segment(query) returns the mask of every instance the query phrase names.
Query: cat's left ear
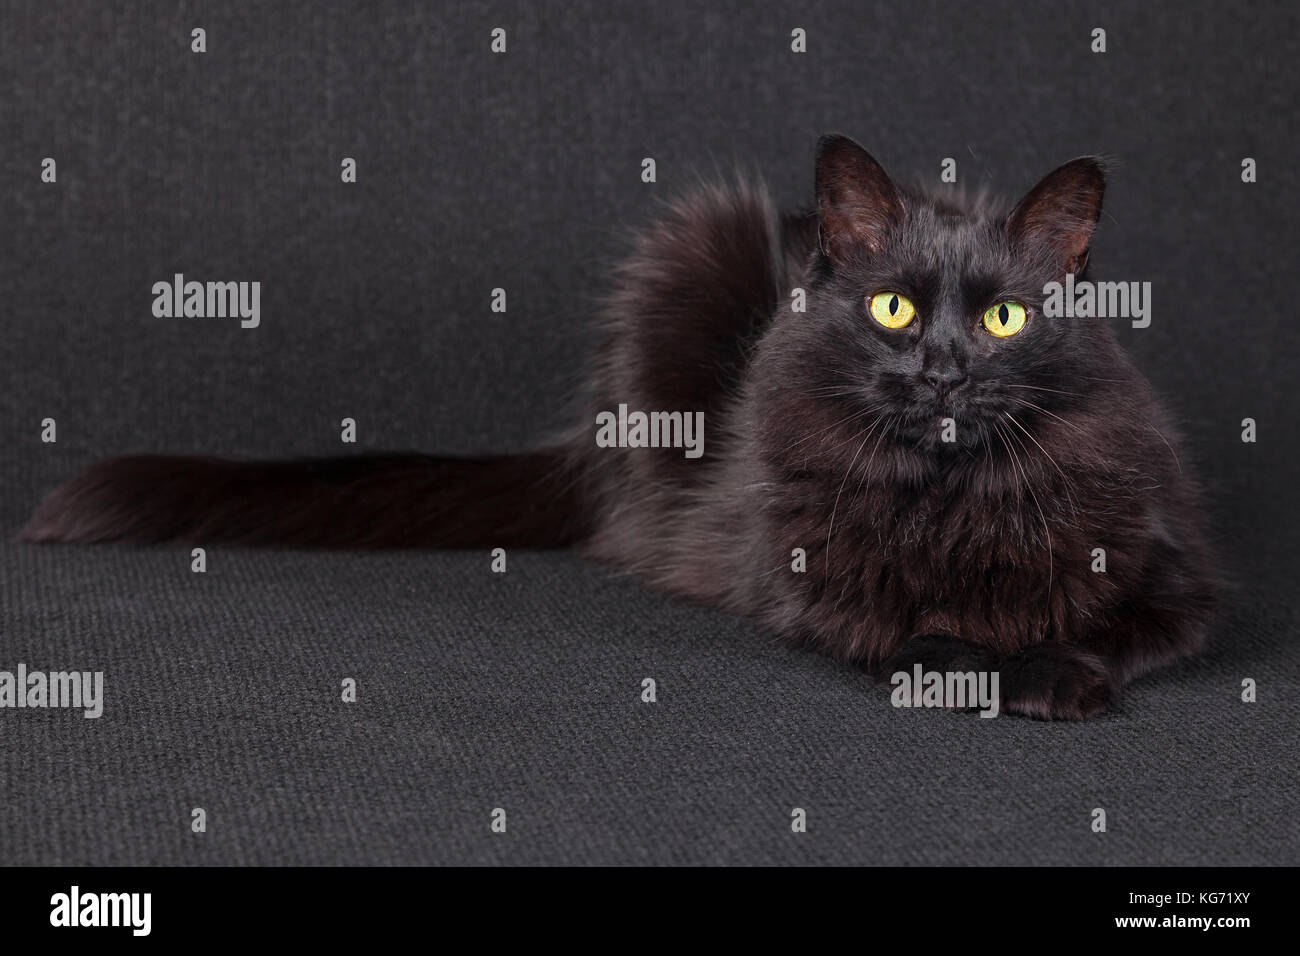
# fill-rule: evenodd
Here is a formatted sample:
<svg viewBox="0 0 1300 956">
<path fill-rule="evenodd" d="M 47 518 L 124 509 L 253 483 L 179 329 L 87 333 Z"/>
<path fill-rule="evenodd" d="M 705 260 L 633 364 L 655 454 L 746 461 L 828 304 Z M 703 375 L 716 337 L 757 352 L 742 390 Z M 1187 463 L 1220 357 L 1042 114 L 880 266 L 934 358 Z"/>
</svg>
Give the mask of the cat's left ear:
<svg viewBox="0 0 1300 956">
<path fill-rule="evenodd" d="M 1077 274 L 1086 266 L 1092 236 L 1101 212 L 1105 181 L 1103 161 L 1097 157 L 1081 157 L 1063 165 L 1047 175 L 1023 198 L 1007 218 L 1005 229 L 1014 246 L 1027 250 L 1046 249 L 1066 272 Z"/>
</svg>

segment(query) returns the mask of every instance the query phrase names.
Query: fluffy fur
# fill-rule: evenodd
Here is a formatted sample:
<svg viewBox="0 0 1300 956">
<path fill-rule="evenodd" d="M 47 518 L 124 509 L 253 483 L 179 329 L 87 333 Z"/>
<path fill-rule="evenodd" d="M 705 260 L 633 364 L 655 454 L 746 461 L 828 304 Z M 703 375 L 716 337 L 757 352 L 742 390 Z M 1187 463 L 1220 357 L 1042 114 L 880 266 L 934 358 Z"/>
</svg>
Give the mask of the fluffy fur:
<svg viewBox="0 0 1300 956">
<path fill-rule="evenodd" d="M 149 457 L 104 461 L 51 493 L 22 534 L 32 541 L 173 541 L 302 547 L 577 546 L 594 559 L 617 565 L 674 594 L 751 616 L 791 641 L 857 666 L 882 679 L 899 670 L 998 670 L 1002 710 L 1042 718 L 1081 719 L 1103 710 L 1123 683 L 1201 645 L 1217 594 L 1193 484 L 1178 460 L 1171 422 L 1102 319 L 1048 319 L 1042 315 L 1043 285 L 1084 271 L 1104 188 L 1102 165 L 1088 157 L 1054 170 L 1010 210 L 899 188 L 855 142 L 832 135 L 818 147 L 816 211 L 783 216 L 763 187 L 706 187 L 680 200 L 644 231 L 613 279 L 584 413 L 565 438 L 529 455 L 471 462 L 415 456 L 272 463 Z M 647 411 L 704 411 L 705 456 L 688 460 L 679 449 L 596 447 L 594 414 L 620 405 Z M 909 296 L 918 315 L 905 329 L 886 329 L 869 317 L 867 299 L 884 288 Z M 979 327 L 984 309 L 1009 298 L 1028 307 L 1030 321 L 1020 334 L 1000 340 Z M 790 290 L 806 289 L 807 312 L 792 312 Z M 957 422 L 957 442 L 940 440 L 943 419 Z M 1092 571 L 1094 548 L 1106 551 L 1106 573 Z M 792 571 L 793 549 L 806 552 L 806 571 Z"/>
</svg>

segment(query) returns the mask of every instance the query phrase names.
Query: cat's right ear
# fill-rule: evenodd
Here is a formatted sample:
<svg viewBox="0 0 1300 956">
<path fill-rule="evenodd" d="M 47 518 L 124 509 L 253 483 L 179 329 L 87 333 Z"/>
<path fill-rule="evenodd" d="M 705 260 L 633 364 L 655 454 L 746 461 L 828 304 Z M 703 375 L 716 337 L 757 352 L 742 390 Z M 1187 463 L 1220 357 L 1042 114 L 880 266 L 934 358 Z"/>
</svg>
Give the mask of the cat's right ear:
<svg viewBox="0 0 1300 956">
<path fill-rule="evenodd" d="M 902 199 L 895 185 L 876 160 L 854 141 L 841 135 L 831 134 L 822 137 L 818 144 L 816 170 L 816 190 L 820 229 L 821 250 L 833 261 L 841 264 L 852 258 L 855 250 L 879 251 L 889 230 L 901 220 L 903 213 Z"/>
</svg>

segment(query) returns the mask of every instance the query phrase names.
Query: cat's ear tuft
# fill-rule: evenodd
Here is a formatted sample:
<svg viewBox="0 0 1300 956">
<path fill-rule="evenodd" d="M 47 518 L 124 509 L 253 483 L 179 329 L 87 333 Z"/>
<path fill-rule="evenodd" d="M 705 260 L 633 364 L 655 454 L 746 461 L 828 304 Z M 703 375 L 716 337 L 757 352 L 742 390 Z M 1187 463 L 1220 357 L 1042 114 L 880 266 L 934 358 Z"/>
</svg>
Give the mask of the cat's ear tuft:
<svg viewBox="0 0 1300 956">
<path fill-rule="evenodd" d="M 821 230 L 821 249 L 835 262 L 842 263 L 851 258 L 855 249 L 878 252 L 889 230 L 901 220 L 904 206 L 897 188 L 876 160 L 859 145 L 847 137 L 832 134 L 822 137 L 818 144 L 816 170 L 816 191 Z"/>
<path fill-rule="evenodd" d="M 1064 164 L 1043 178 L 1019 203 L 1007 218 L 1006 231 L 1013 244 L 1022 249 L 1046 249 L 1068 273 L 1079 274 L 1086 265 L 1093 232 L 1100 216 L 1105 185 L 1104 165 L 1099 157 L 1081 157 Z"/>
</svg>

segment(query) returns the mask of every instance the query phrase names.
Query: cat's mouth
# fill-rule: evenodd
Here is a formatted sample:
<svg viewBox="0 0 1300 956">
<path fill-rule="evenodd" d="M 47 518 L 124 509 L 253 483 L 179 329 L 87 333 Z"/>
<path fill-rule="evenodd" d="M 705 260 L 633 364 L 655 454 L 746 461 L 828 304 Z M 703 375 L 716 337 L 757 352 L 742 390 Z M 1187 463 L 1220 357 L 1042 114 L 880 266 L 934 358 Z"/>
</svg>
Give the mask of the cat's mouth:
<svg viewBox="0 0 1300 956">
<path fill-rule="evenodd" d="M 954 402 L 935 403 L 904 418 L 895 429 L 900 439 L 928 451 L 938 454 L 950 451 L 967 450 L 985 444 L 992 420 L 997 416 L 989 410 L 969 401 Z"/>
</svg>

